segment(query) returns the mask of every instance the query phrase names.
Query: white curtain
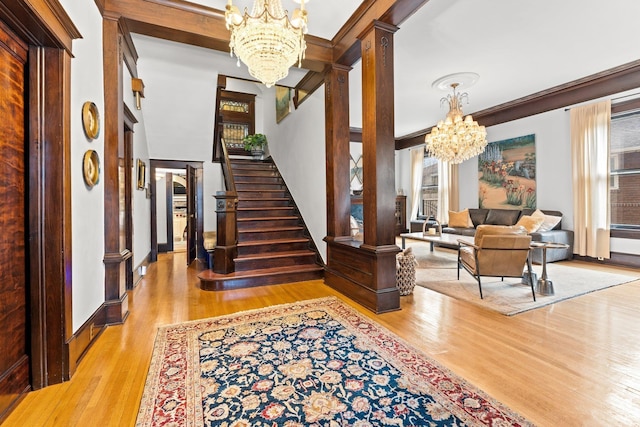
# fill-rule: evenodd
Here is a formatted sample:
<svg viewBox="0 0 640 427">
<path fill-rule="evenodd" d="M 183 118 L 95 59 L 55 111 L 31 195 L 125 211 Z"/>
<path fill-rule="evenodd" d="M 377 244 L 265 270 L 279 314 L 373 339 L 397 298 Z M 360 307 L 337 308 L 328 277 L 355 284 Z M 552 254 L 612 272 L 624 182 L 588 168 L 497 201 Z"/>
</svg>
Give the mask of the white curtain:
<svg viewBox="0 0 640 427">
<path fill-rule="evenodd" d="M 410 220 L 416 219 L 417 217 L 422 197 L 421 193 L 422 187 L 423 166 L 424 156 L 424 147 L 422 144 L 420 147 L 410 150 L 411 168 L 411 201 Z"/>
<path fill-rule="evenodd" d="M 448 210 L 457 211 L 459 207 L 458 166 L 457 164 L 452 164 L 439 160 L 438 163 L 438 193 L 437 216 L 437 220 L 442 224 L 448 224 Z"/>
<path fill-rule="evenodd" d="M 609 144 L 611 109 L 611 102 L 609 100 L 571 109 L 571 135 L 572 167 L 574 202 L 574 252 L 582 256 L 610 258 L 610 207 L 609 186 L 610 178 L 609 155 Z"/>
</svg>

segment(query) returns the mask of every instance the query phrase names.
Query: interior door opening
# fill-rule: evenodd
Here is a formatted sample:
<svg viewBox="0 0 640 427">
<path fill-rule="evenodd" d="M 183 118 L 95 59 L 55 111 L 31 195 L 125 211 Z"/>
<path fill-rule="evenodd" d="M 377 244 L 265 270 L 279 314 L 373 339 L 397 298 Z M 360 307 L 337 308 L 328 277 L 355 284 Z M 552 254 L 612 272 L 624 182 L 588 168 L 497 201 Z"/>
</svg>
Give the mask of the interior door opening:
<svg viewBox="0 0 640 427">
<path fill-rule="evenodd" d="M 202 162 L 160 161 L 151 160 L 151 173 L 153 178 L 151 184 L 151 193 L 152 261 L 157 260 L 157 253 L 174 252 L 187 252 L 187 265 L 200 258 L 199 254 L 204 252 L 202 240 L 203 219 L 202 196 Z"/>
<path fill-rule="evenodd" d="M 187 248 L 187 192 L 186 169 L 177 169 L 161 168 L 156 170 L 155 176 L 158 196 L 156 202 L 158 215 L 157 219 L 158 252 L 184 252 Z"/>
</svg>

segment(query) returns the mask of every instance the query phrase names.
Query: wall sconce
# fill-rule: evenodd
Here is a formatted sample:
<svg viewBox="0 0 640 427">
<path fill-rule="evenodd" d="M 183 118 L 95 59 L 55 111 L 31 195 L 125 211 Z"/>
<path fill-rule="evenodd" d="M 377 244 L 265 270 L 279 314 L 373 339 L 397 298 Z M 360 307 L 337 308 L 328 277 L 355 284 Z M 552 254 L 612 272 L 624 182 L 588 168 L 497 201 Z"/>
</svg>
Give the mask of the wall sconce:
<svg viewBox="0 0 640 427">
<path fill-rule="evenodd" d="M 141 109 L 141 98 L 144 98 L 144 84 L 142 80 L 143 79 L 136 78 L 132 78 L 132 90 L 133 90 L 136 102 L 136 109 L 139 110 Z"/>
</svg>

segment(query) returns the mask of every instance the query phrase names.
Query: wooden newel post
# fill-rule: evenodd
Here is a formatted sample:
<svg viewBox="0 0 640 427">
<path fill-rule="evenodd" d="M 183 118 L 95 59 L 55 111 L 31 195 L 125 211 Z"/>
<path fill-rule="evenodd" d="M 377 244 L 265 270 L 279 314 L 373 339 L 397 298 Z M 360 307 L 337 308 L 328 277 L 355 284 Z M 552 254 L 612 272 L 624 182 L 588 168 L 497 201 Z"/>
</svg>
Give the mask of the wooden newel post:
<svg viewBox="0 0 640 427">
<path fill-rule="evenodd" d="M 238 198 L 237 193 L 233 192 L 220 191 L 215 193 L 216 203 L 217 227 L 217 241 L 214 253 L 214 272 L 221 274 L 228 274 L 235 271 L 235 267 L 234 260 L 237 256 L 237 212 Z"/>
</svg>

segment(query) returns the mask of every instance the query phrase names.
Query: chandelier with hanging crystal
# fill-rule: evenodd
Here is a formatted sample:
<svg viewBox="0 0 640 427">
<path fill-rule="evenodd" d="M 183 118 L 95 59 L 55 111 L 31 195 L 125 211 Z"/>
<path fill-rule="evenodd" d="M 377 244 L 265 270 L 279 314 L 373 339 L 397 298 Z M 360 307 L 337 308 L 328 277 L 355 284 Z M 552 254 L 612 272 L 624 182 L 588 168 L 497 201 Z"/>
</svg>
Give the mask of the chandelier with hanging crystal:
<svg viewBox="0 0 640 427">
<path fill-rule="evenodd" d="M 463 120 L 463 113 L 461 107 L 462 100 L 468 100 L 468 94 L 455 92 L 460 83 L 451 83 L 450 86 L 453 90 L 453 94 L 441 99 L 441 104 L 447 101 L 450 109 L 444 121 L 440 121 L 425 138 L 426 149 L 432 157 L 454 164 L 458 164 L 483 152 L 487 144 L 485 127 L 480 125 L 468 114 Z"/>
<path fill-rule="evenodd" d="M 232 4 L 232 0 L 228 0 L 225 15 L 227 29 L 231 30 L 230 45 L 231 55 L 235 54 L 238 58 L 248 66 L 249 73 L 264 84 L 269 87 L 288 75 L 289 68 L 297 61 L 300 68 L 306 48 L 304 36 L 307 32 L 307 12 L 304 8 L 305 0 L 295 0 L 300 3 L 300 8 L 295 10 L 290 19 L 282 7 L 280 0 L 255 0 L 250 15 L 245 7 L 244 15 Z"/>
</svg>

